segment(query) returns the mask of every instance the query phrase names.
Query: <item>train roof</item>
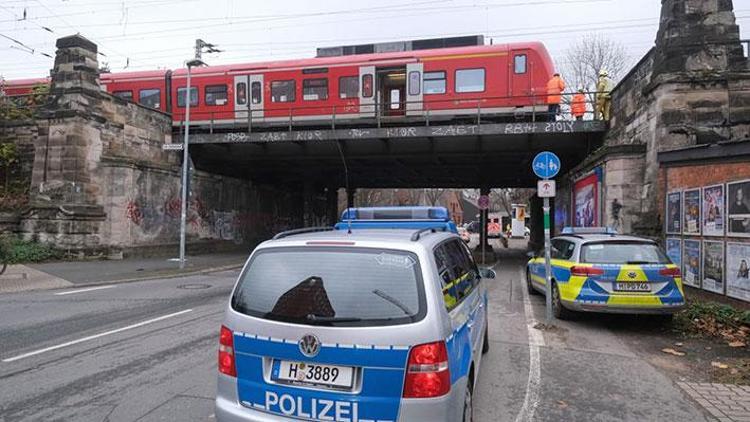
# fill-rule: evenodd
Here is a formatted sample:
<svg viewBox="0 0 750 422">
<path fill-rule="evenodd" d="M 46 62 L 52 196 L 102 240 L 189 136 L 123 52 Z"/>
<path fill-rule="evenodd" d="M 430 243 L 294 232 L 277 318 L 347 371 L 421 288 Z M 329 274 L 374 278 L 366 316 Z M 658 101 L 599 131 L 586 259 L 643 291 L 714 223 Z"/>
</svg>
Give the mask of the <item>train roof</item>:
<svg viewBox="0 0 750 422">
<path fill-rule="evenodd" d="M 5 80 L 3 84 L 7 87 L 32 87 L 39 84 L 47 84 L 50 82 L 50 78 L 32 78 L 9 80 Z"/>
</svg>

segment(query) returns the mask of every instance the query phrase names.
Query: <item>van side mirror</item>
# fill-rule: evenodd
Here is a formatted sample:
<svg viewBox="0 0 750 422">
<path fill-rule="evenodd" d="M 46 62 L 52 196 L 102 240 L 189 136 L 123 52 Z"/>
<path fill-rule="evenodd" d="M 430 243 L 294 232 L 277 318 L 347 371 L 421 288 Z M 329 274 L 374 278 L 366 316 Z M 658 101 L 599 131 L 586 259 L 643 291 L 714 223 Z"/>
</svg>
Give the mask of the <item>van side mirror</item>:
<svg viewBox="0 0 750 422">
<path fill-rule="evenodd" d="M 480 268 L 479 271 L 480 275 L 482 278 L 491 279 L 495 279 L 497 275 L 495 271 L 493 269 L 489 268 Z"/>
<path fill-rule="evenodd" d="M 537 256 L 535 252 L 534 251 L 530 251 L 526 253 L 526 256 L 531 259 L 535 258 Z"/>
</svg>

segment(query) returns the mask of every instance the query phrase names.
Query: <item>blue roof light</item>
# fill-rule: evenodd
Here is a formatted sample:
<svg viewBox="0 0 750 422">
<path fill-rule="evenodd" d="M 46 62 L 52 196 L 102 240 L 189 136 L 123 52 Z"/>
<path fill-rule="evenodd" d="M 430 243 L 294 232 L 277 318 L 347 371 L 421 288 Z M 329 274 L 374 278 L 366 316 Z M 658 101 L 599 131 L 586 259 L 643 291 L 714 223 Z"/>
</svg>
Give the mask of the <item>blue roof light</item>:
<svg viewBox="0 0 750 422">
<path fill-rule="evenodd" d="M 593 234 L 614 235 L 618 234 L 616 230 L 610 227 L 564 227 L 561 234 L 570 235 Z"/>
<path fill-rule="evenodd" d="M 421 207 L 381 207 L 359 208 L 348 208 L 342 213 L 340 222 L 335 225 L 336 230 L 345 230 L 349 228 L 358 229 L 416 229 L 433 228 L 438 230 L 443 229 L 457 234 L 457 228 L 454 222 L 450 220 L 449 211 L 444 207 Z"/>
</svg>

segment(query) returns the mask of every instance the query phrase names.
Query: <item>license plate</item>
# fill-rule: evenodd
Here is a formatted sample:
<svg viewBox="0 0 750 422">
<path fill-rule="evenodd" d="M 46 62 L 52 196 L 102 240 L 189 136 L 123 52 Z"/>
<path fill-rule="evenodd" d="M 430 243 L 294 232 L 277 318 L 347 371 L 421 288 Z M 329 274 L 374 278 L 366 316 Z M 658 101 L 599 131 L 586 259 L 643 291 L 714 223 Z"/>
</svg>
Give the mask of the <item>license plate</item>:
<svg viewBox="0 0 750 422">
<path fill-rule="evenodd" d="M 615 291 L 634 292 L 650 292 L 651 288 L 650 283 L 642 282 L 616 282 L 615 285 Z"/>
<path fill-rule="evenodd" d="M 352 367 L 327 365 L 288 361 L 279 361 L 279 367 L 277 379 L 287 381 L 339 387 L 352 387 L 354 371 Z"/>
</svg>

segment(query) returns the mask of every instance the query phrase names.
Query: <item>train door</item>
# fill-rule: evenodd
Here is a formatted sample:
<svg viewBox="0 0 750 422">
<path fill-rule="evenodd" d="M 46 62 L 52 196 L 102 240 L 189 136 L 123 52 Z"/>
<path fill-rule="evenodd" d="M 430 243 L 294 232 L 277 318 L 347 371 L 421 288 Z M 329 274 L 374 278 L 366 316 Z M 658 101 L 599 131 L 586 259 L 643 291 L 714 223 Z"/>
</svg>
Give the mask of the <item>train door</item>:
<svg viewBox="0 0 750 422">
<path fill-rule="evenodd" d="M 410 116 L 417 115 L 422 115 L 424 110 L 423 103 L 422 84 L 423 63 L 410 63 L 406 65 L 407 77 L 406 104 L 406 114 Z"/>
<path fill-rule="evenodd" d="M 234 88 L 235 96 L 234 101 L 235 119 L 240 121 L 247 120 L 247 112 L 249 107 L 248 100 L 248 75 L 238 75 L 234 77 Z"/>
<path fill-rule="evenodd" d="M 524 105 L 532 103 L 530 96 L 533 94 L 532 89 L 530 58 L 529 50 L 513 50 L 512 55 L 512 60 L 510 64 L 510 96 L 515 97 L 511 99 L 513 104 Z"/>
<path fill-rule="evenodd" d="M 364 66 L 360 68 L 360 82 L 361 88 L 359 91 L 360 117 L 375 117 L 375 66 Z"/>
<path fill-rule="evenodd" d="M 405 115 L 406 95 L 406 67 L 397 67 L 395 68 L 385 68 L 377 70 L 378 87 L 377 92 L 377 103 L 383 105 L 381 109 L 384 116 L 401 116 Z"/>
<path fill-rule="evenodd" d="M 253 74 L 249 76 L 249 96 L 250 108 L 252 112 L 252 121 L 262 121 L 264 117 L 265 100 L 264 99 L 264 78 L 263 74 Z"/>
</svg>

